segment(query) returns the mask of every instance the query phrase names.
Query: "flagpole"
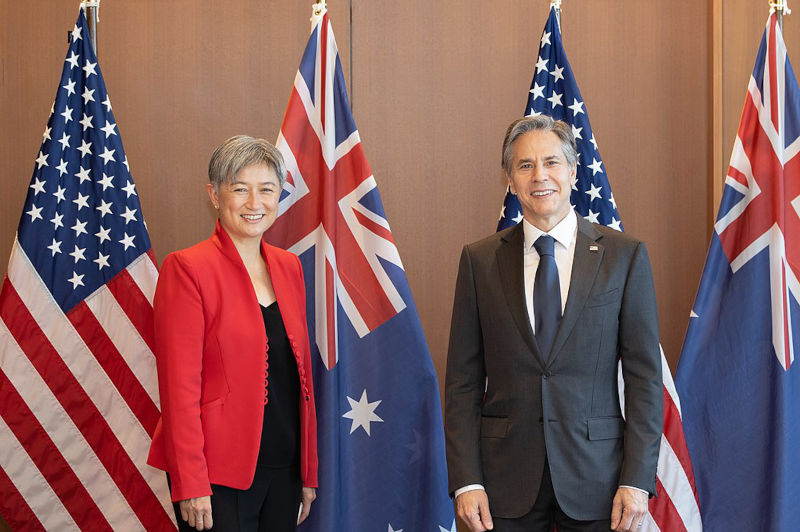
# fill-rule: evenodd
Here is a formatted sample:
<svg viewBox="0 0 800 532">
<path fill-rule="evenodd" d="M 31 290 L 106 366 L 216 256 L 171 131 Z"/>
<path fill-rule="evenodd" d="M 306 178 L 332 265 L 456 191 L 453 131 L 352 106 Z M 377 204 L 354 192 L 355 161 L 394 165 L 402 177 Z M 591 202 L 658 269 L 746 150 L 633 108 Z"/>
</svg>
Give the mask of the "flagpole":
<svg viewBox="0 0 800 532">
<path fill-rule="evenodd" d="M 791 14 L 791 10 L 788 6 L 788 0 L 770 0 L 769 5 L 771 10 L 775 11 L 777 18 L 778 25 L 783 33 L 783 16 Z"/>
<path fill-rule="evenodd" d="M 99 20 L 99 10 L 100 0 L 86 0 L 80 3 L 85 7 L 87 23 L 91 37 L 92 45 L 96 55 L 98 54 L 97 45 L 97 23 Z"/>
<path fill-rule="evenodd" d="M 551 0 L 550 4 L 551 8 L 554 8 L 558 22 L 559 30 L 561 27 L 561 8 L 562 0 Z"/>
</svg>

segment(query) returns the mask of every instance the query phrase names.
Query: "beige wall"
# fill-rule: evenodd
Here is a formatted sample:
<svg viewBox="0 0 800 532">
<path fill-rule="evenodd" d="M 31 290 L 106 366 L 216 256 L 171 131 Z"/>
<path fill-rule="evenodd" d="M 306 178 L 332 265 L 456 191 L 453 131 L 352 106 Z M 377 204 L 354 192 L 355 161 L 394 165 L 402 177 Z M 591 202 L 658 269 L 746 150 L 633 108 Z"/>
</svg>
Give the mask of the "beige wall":
<svg viewBox="0 0 800 532">
<path fill-rule="evenodd" d="M 548 4 L 545 0 L 438 2 L 411 0 L 403 2 L 353 0 L 351 36 L 349 3 L 332 1 L 330 11 L 348 84 L 352 78 L 353 109 L 413 291 L 438 372 L 442 377 L 459 247 L 493 231 L 504 188 L 498 162 L 502 134 L 508 122 L 522 114 Z M 743 0 L 621 2 L 600 0 L 589 2 L 564 2 L 563 31 L 566 49 L 579 82 L 627 231 L 647 241 L 656 278 L 663 346 L 673 368 L 676 362 L 708 243 L 716 190 L 722 178 L 711 169 L 715 149 L 726 164 L 767 7 Z M 100 62 L 158 258 L 208 236 L 214 220 L 203 191 L 206 163 L 213 147 L 228 136 L 242 132 L 275 140 L 309 26 L 310 2 L 217 1 L 104 2 L 101 12 L 99 47 Z M 66 48 L 66 32 L 75 20 L 77 2 L 51 1 L 20 3 L 1 0 L 0 39 L 0 269 L 3 273 Z M 799 41 L 796 19 L 786 18 L 790 57 Z M 712 135 L 714 96 L 722 102 L 722 132 Z M 722 20 L 721 37 L 715 43 L 712 19 Z M 724 52 L 721 61 L 713 61 L 715 45 Z"/>
</svg>

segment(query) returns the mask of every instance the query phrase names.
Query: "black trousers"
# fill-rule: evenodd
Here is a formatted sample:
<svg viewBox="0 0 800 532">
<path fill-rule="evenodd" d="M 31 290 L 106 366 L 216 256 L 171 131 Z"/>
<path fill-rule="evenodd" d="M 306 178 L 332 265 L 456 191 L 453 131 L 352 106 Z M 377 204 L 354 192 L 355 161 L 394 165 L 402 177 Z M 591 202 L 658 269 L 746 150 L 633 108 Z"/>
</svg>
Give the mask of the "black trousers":
<svg viewBox="0 0 800 532">
<path fill-rule="evenodd" d="M 548 462 L 545 462 L 542 483 L 535 504 L 529 513 L 519 518 L 511 519 L 493 517 L 494 530 L 498 532 L 553 532 L 554 528 L 559 532 L 606 532 L 610 530 L 610 513 L 608 519 L 593 521 L 581 521 L 573 519 L 566 515 L 558 504 L 555 496 Z"/>
<path fill-rule="evenodd" d="M 252 486 L 246 490 L 240 490 L 220 485 L 212 484 L 212 494 L 211 499 L 213 526 L 211 530 L 217 532 L 242 532 L 246 531 L 273 532 L 295 532 L 301 498 L 302 488 L 298 466 L 284 468 L 275 468 L 257 467 Z M 175 503 L 174 508 L 180 532 L 197 531 L 182 519 L 179 505 Z"/>
</svg>

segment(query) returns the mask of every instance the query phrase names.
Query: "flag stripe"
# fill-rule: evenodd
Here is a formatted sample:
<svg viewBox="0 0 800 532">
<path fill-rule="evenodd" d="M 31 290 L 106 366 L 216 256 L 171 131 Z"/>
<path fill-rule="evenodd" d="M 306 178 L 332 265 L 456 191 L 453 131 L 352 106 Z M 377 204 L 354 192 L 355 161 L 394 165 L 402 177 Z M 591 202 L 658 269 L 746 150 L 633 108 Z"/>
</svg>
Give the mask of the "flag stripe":
<svg viewBox="0 0 800 532">
<path fill-rule="evenodd" d="M 139 289 L 146 298 L 150 306 L 152 306 L 158 275 L 157 263 L 152 249 L 145 254 L 134 260 L 126 269 L 138 286 Z"/>
<path fill-rule="evenodd" d="M 675 506 L 672 499 L 665 493 L 661 480 L 657 477 L 656 482 L 656 489 L 661 495 L 657 503 L 650 505 L 650 511 L 656 526 L 661 530 L 668 532 L 683 532 L 687 530 L 682 519 Z"/>
<path fill-rule="evenodd" d="M 133 510 L 146 528 L 151 528 L 167 517 L 163 508 L 127 454 L 118 439 L 134 431 L 120 431 L 115 435 L 104 418 L 91 401 L 65 364 L 59 354 L 45 338 L 10 284 L 4 286 L 4 297 L 0 311 L 6 317 L 9 311 L 14 311 L 14 320 L 8 321 L 9 330 L 80 432 Z M 104 512 L 110 520 L 115 515 L 110 504 L 108 509 L 104 508 Z"/>
<path fill-rule="evenodd" d="M 13 285 L 6 279 L 3 286 L 0 304 L 0 313 L 5 342 L 3 369 L 10 385 L 27 405 L 25 412 L 19 412 L 1 401 L 21 422 L 25 421 L 42 429 L 48 434 L 48 441 L 58 449 L 60 459 L 71 465 L 71 473 L 77 476 L 86 490 L 90 493 L 95 505 L 105 514 L 111 525 L 115 525 L 113 509 L 127 505 L 102 464 L 65 409 L 63 398 L 56 395 L 61 391 L 63 377 L 57 375 L 54 382 L 41 372 L 40 368 L 55 364 L 63 367 L 63 363 L 19 299 Z M 35 441 L 19 439 L 35 462 L 35 453 L 42 452 Z M 70 408 L 82 408 L 79 400 L 68 404 Z M 63 463 L 52 464 L 53 475 Z M 5 417 L 10 427 L 15 429 L 11 419 L 18 419 Z M 47 472 L 41 471 L 45 476 L 49 478 Z M 109 485 L 111 489 L 106 488 L 103 484 Z"/>
<path fill-rule="evenodd" d="M 0 415 L 0 447 L 4 448 L 0 455 L 0 509 L 0 514 L 6 516 L 7 524 L 14 530 L 23 529 L 33 531 L 46 530 L 26 500 L 33 504 L 36 498 L 41 500 L 48 496 L 51 500 L 45 501 L 49 504 L 57 499 L 34 465 L 30 461 L 25 451 L 19 444 Z M 24 495 L 17 489 L 6 471 L 26 477 L 32 472 L 36 473 L 38 482 L 35 490 L 30 490 Z M 68 522 L 51 523 L 50 530 L 78 529 L 70 518 Z M 65 510 L 61 515 L 68 516 Z"/>
<path fill-rule="evenodd" d="M 155 371 L 155 362 L 152 354 L 155 350 L 154 344 L 153 317 L 152 313 L 143 313 L 138 310 L 151 305 L 131 275 L 127 270 L 123 270 L 105 285 L 108 288 L 140 336 L 147 345 L 150 351 L 150 356 L 141 357 L 144 360 L 152 360 L 153 374 L 146 377 L 142 382 L 146 383 L 154 381 Z M 158 392 L 154 390 L 153 396 Z M 137 355 L 137 360 L 141 356 Z"/>
<path fill-rule="evenodd" d="M 143 387 L 106 333 L 106 331 L 86 304 L 82 302 L 72 309 L 69 314 L 70 321 L 122 396 L 128 406 L 147 432 L 151 436 L 160 416 L 158 408 L 149 397 L 147 392 Z"/>
<path fill-rule="evenodd" d="M 63 504 L 66 510 L 80 528 L 98 530 L 112 530 L 111 526 L 81 481 L 72 470 L 44 428 L 39 423 L 4 371 L 0 368 L 0 402 L 5 406 L 1 415 L 16 438 L 26 450 Z"/>
<path fill-rule="evenodd" d="M 125 447 L 128 455 L 137 463 L 144 464 L 149 450 L 149 437 L 118 392 L 93 355 L 89 350 L 65 315 L 61 311 L 36 273 L 21 246 L 15 242 L 8 270 L 8 277 L 25 306 L 52 346 L 59 346 L 59 352 L 64 354 L 63 360 L 88 396 L 117 434 L 126 434 L 134 430 L 140 431 L 135 437 L 126 438 Z"/>
<path fill-rule="evenodd" d="M 119 441 L 124 448 L 127 460 L 131 460 L 138 468 L 138 475 L 146 477 L 152 486 L 158 486 L 160 490 L 166 491 L 163 474 L 146 465 L 150 439 L 148 433 L 139 422 L 94 356 L 86 346 L 69 320 L 62 313 L 36 274 L 21 247 L 15 242 L 8 270 L 8 277 L 34 322 L 40 326 L 51 350 L 53 345 L 59 345 L 59 352 L 64 354 L 63 362 L 69 370 L 69 375 L 78 382 L 82 392 L 87 396 L 86 406 L 99 410 L 101 417 L 119 437 Z M 162 493 L 160 506 L 165 507 L 169 504 Z M 144 502 L 145 507 L 150 505 L 149 501 Z"/>
<path fill-rule="evenodd" d="M 119 301 L 108 288 L 113 282 L 99 289 L 84 301 L 128 365 L 154 404 L 158 404 L 157 370 L 154 356 L 152 351 L 142 338 L 139 331 L 129 318 Z M 129 300 L 125 302 L 126 306 L 130 304 Z M 138 288 L 125 289 L 131 291 Z"/>
<path fill-rule="evenodd" d="M 367 229 L 382 238 L 391 242 L 393 238 L 390 230 L 376 223 L 357 210 L 353 210 L 354 213 L 359 223 Z"/>
<path fill-rule="evenodd" d="M 691 460 L 683 431 L 680 415 L 677 408 L 666 389 L 664 389 L 664 436 L 674 454 L 689 482 L 695 498 L 697 498 Z M 660 452 L 664 453 L 664 444 Z"/>
</svg>

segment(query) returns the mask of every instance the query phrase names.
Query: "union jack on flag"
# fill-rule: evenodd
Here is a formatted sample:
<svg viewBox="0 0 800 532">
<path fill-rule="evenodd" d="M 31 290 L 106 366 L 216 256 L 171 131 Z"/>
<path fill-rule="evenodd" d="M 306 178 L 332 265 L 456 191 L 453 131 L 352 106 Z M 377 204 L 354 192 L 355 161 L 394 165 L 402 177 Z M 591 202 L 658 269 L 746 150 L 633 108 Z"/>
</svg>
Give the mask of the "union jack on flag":
<svg viewBox="0 0 800 532">
<path fill-rule="evenodd" d="M 14 530 L 176 530 L 176 525 L 164 474 L 145 464 L 153 432 L 160 416 L 156 368 L 153 352 L 152 300 L 158 274 L 142 211 L 82 9 L 71 33 L 66 58 L 34 168 L 0 298 L 0 512 Z"/>
<path fill-rule="evenodd" d="M 562 44 L 560 14 L 552 6 L 540 42 L 538 57 L 525 111 L 526 116 L 545 114 L 569 124 L 575 136 L 578 154 L 577 178 L 571 196 L 571 202 L 577 213 L 589 221 L 622 231 L 622 224 L 608 179 L 589 120 L 588 113 Z M 663 430 L 659 454 L 656 483 L 659 496 L 649 500 L 649 514 L 644 521 L 640 532 L 667 531 L 700 531 L 702 526 L 694 484 L 694 476 L 681 422 L 681 407 L 669 367 L 662 350 L 661 356 L 663 384 Z M 522 218 L 521 208 L 516 196 L 507 191 L 498 226 L 498 231 L 520 222 Z M 620 365 L 619 382 L 621 404 L 624 399 L 624 386 Z"/>
<path fill-rule="evenodd" d="M 331 369 L 338 361 L 339 349 L 337 305 L 341 306 L 348 320 L 361 338 L 406 307 L 405 303 L 381 265 L 381 259 L 403 268 L 384 214 L 376 186 L 351 114 L 337 46 L 326 13 L 314 27 L 299 68 L 277 144 L 286 161 L 289 177 L 279 207 L 279 218 L 270 231 L 298 255 L 313 247 L 315 256 L 314 268 L 316 341 L 326 368 Z"/>
<path fill-rule="evenodd" d="M 713 530 L 796 530 L 800 517 L 798 478 L 800 474 L 800 417 L 796 408 L 800 401 L 800 371 L 794 361 L 800 333 L 800 161 L 800 90 L 791 66 L 776 15 L 770 13 L 751 76 L 712 239 L 675 379 L 684 407 L 685 431 L 693 459 L 704 525 Z"/>
<path fill-rule="evenodd" d="M 324 4 L 315 4 L 311 34 L 300 63 L 277 144 L 284 157 L 289 174 L 279 206 L 279 215 L 265 239 L 298 254 L 304 269 L 312 350 L 315 388 L 318 412 L 319 491 L 311 515 L 302 526 L 310 530 L 455 530 L 453 506 L 448 494 L 438 382 L 403 268 L 350 108 L 335 38 Z"/>
</svg>

